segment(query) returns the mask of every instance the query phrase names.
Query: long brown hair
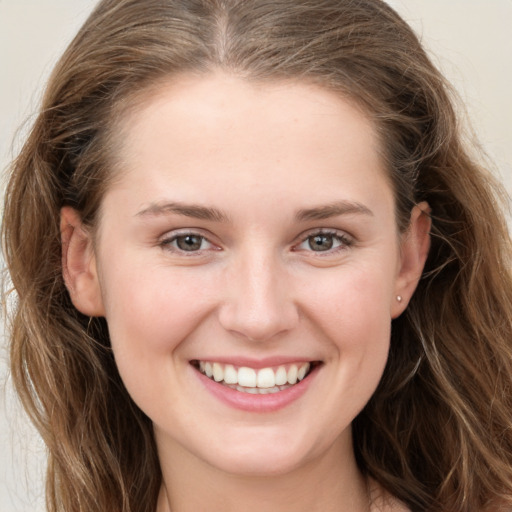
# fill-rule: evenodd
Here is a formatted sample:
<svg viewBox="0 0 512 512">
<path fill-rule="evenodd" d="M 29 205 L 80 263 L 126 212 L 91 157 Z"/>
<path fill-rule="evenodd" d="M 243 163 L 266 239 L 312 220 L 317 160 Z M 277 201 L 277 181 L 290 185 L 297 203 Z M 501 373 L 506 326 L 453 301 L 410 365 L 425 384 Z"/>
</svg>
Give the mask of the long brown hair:
<svg viewBox="0 0 512 512">
<path fill-rule="evenodd" d="M 406 230 L 412 205 L 427 200 L 433 212 L 432 246 L 423 277 L 407 311 L 393 323 L 389 360 L 378 390 L 353 424 L 355 452 L 360 469 L 416 511 L 471 512 L 512 505 L 512 287 L 510 271 L 510 242 L 493 179 L 467 154 L 446 82 L 427 57 L 414 33 L 388 5 L 379 0 L 102 0 L 54 69 L 35 125 L 13 166 L 5 201 L 3 248 L 16 298 L 10 312 L 12 377 L 25 407 L 49 448 L 47 503 L 51 512 L 154 512 L 161 477 L 150 420 L 135 406 L 121 382 L 111 352 L 105 319 L 84 317 L 72 305 L 62 279 L 59 216 L 63 204 L 77 208 L 84 222 L 94 227 L 103 194 L 114 176 L 119 123 L 127 109 L 135 108 L 156 83 L 182 71 L 203 74 L 220 69 L 248 80 L 300 80 L 315 83 L 353 99 L 367 112 L 380 136 L 389 174 L 395 192 L 398 227 Z"/>
</svg>

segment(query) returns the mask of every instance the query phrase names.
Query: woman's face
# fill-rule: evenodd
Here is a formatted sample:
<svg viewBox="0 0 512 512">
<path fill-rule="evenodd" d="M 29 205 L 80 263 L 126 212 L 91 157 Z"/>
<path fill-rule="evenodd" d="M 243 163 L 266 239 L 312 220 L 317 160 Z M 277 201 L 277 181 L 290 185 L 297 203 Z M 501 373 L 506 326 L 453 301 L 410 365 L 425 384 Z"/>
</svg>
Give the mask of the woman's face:
<svg viewBox="0 0 512 512">
<path fill-rule="evenodd" d="M 204 78 L 183 77 L 168 85 L 123 123 L 124 142 L 120 151 L 122 172 L 103 200 L 93 257 L 82 257 L 93 250 L 89 239 L 81 259 L 69 252 L 66 279 L 75 303 L 85 313 L 106 316 L 118 370 L 132 398 L 153 422 L 160 455 L 210 465 L 231 473 L 268 474 L 290 471 L 329 454 L 352 457 L 350 424 L 372 395 L 382 375 L 388 353 L 391 319 L 400 314 L 412 293 L 426 254 L 420 214 L 414 213 L 410 237 L 401 237 L 396 228 L 393 193 L 384 171 L 374 130 L 362 112 L 335 94 L 312 85 L 283 83 L 257 85 L 220 74 Z M 71 211 L 64 209 L 62 221 L 80 231 Z"/>
</svg>

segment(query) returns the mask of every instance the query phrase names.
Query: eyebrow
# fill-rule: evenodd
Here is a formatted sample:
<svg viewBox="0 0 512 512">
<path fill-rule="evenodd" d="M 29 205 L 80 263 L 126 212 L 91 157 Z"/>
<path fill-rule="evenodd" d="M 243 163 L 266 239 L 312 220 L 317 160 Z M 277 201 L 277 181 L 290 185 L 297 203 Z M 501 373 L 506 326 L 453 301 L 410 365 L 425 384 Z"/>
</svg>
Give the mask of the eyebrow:
<svg viewBox="0 0 512 512">
<path fill-rule="evenodd" d="M 348 214 L 360 214 L 369 216 L 373 216 L 373 212 L 367 207 L 361 203 L 348 201 L 339 201 L 327 205 L 323 205 L 306 209 L 302 209 L 297 212 L 296 217 L 297 220 L 302 221 L 321 220 Z"/>
<path fill-rule="evenodd" d="M 217 222 L 227 222 L 229 218 L 227 214 L 218 209 L 210 207 L 205 207 L 200 205 L 177 202 L 166 202 L 164 203 L 152 203 L 137 213 L 136 216 L 144 217 L 151 216 L 158 216 L 172 214 L 176 214 L 192 218 Z M 295 216 L 297 221 L 303 221 L 322 220 L 342 215 L 353 214 L 360 214 L 373 216 L 373 212 L 361 203 L 348 201 L 340 201 L 329 204 L 305 209 L 298 210 Z"/>
<path fill-rule="evenodd" d="M 228 216 L 223 212 L 215 208 L 201 206 L 201 205 L 181 203 L 177 202 L 166 202 L 164 203 L 152 203 L 136 214 L 136 216 L 146 217 L 147 216 L 158 216 L 172 214 L 176 214 L 197 219 L 218 222 L 227 222 Z"/>
</svg>

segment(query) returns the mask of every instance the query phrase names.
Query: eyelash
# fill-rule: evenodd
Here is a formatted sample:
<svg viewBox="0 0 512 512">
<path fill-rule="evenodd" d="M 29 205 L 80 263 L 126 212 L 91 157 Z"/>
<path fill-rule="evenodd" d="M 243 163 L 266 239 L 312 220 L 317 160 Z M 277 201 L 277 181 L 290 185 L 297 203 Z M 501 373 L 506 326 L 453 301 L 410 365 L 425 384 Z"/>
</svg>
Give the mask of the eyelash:
<svg viewBox="0 0 512 512">
<path fill-rule="evenodd" d="M 181 232 L 165 238 L 160 241 L 159 244 L 163 249 L 169 250 L 173 252 L 187 256 L 194 256 L 202 254 L 205 250 L 209 250 L 211 248 L 216 246 L 211 242 L 204 236 L 198 233 L 191 231 L 187 231 L 185 232 Z M 189 238 L 187 237 L 200 239 L 201 246 L 206 242 L 210 247 L 193 250 L 188 251 L 179 247 L 178 244 L 180 239 L 184 239 Z"/>
<path fill-rule="evenodd" d="M 319 229 L 304 235 L 299 243 L 293 246 L 292 251 L 299 251 L 310 252 L 320 257 L 335 254 L 352 246 L 355 241 L 345 233 L 335 230 Z M 206 251 L 216 247 L 208 238 L 196 232 L 190 231 L 186 231 L 174 234 L 170 237 L 165 238 L 159 242 L 161 248 L 189 257 L 202 255 Z M 190 250 L 182 249 L 177 245 L 180 239 L 186 239 L 187 237 L 200 239 L 200 248 L 205 242 L 209 247 Z M 314 251 L 311 246 L 312 240 L 316 237 L 325 237 L 331 239 L 327 242 L 333 244 L 325 250 Z M 300 247 L 307 243 L 309 248 Z"/>
<path fill-rule="evenodd" d="M 335 230 L 329 230 L 321 229 L 306 234 L 300 243 L 293 247 L 295 251 L 300 250 L 298 251 L 304 250 L 313 253 L 318 256 L 324 256 L 335 254 L 341 251 L 345 250 L 353 245 L 354 241 L 352 238 L 345 233 Z M 337 243 L 336 247 L 330 247 L 325 250 L 314 251 L 311 246 L 311 241 L 316 237 L 330 237 L 333 244 Z M 300 249 L 303 244 L 308 244 L 310 249 Z"/>
</svg>

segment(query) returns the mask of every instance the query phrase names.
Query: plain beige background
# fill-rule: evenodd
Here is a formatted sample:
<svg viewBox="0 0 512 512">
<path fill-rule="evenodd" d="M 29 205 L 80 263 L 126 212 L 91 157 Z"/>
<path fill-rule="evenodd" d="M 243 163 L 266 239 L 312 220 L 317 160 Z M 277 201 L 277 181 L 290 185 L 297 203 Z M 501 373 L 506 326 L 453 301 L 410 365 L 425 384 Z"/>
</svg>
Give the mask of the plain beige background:
<svg viewBox="0 0 512 512">
<path fill-rule="evenodd" d="M 512 38 L 509 30 L 512 25 L 512 0 L 388 0 L 412 24 L 434 56 L 434 60 L 456 86 L 467 107 L 471 121 L 482 144 L 495 163 L 496 170 L 511 193 L 512 187 Z M 19 147 L 40 98 L 43 85 L 54 63 L 94 5 L 96 0 L 0 0 L 0 169 L 4 169 Z M 44 508 L 43 488 L 44 460 L 44 449 L 13 396 L 6 369 L 7 353 L 4 343 L 0 343 L 0 512 L 42 512 Z"/>
</svg>

